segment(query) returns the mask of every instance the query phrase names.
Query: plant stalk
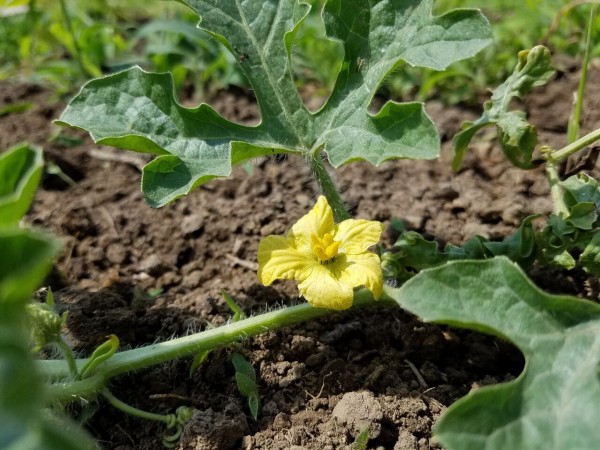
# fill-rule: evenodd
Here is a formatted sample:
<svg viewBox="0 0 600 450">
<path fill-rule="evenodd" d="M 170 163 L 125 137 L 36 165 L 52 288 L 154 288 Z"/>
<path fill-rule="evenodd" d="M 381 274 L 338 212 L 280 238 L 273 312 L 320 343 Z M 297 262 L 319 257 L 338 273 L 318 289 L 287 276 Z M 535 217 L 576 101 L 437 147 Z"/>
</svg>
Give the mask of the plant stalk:
<svg viewBox="0 0 600 450">
<path fill-rule="evenodd" d="M 141 410 L 125 403 L 114 396 L 107 388 L 102 390 L 102 394 L 112 406 L 130 415 L 136 416 L 145 419 L 162 422 L 168 425 L 169 423 L 169 417 L 165 415 L 161 415 Z"/>
<path fill-rule="evenodd" d="M 77 377 L 79 372 L 78 371 L 76 360 L 74 356 L 73 351 L 69 345 L 62 336 L 55 344 L 61 352 L 68 365 L 70 373 L 72 377 Z"/>
<path fill-rule="evenodd" d="M 568 209 L 565 204 L 563 200 L 563 190 L 559 183 L 560 183 L 560 178 L 558 173 L 557 164 L 553 162 L 548 161 L 546 165 L 546 172 L 550 187 L 551 191 L 551 195 L 553 203 L 553 210 L 555 214 L 565 217 L 568 215 Z"/>
<path fill-rule="evenodd" d="M 43 377 L 57 381 L 48 386 L 47 392 L 51 401 L 72 401 L 79 397 L 88 397 L 99 393 L 109 379 L 121 374 L 179 358 L 192 356 L 201 352 L 224 346 L 258 334 L 303 322 L 330 314 L 335 311 L 317 308 L 305 303 L 251 317 L 213 329 L 149 346 L 117 353 L 97 367 L 89 378 L 73 382 L 68 365 L 64 360 L 45 360 L 37 361 L 37 365 Z M 391 300 L 382 299 L 374 303 L 371 293 L 364 288 L 355 292 L 354 307 L 362 307 L 378 304 L 397 304 Z M 79 369 L 85 365 L 88 359 L 77 359 L 76 363 Z"/>
<path fill-rule="evenodd" d="M 582 68 L 576 96 L 575 102 L 568 126 L 567 134 L 568 144 L 575 142 L 578 136 L 582 110 L 583 108 L 583 102 L 586 84 L 592 44 L 591 43 L 593 26 L 597 5 L 593 5 L 591 8 L 589 18 L 587 25 L 585 45 L 584 55 L 582 63 Z"/>
<path fill-rule="evenodd" d="M 311 155 L 308 157 L 311 170 L 320 187 L 321 191 L 326 198 L 333 211 L 334 219 L 336 223 L 341 222 L 350 218 L 350 216 L 343 200 L 323 162 L 319 151 L 317 154 Z"/>
<path fill-rule="evenodd" d="M 594 142 L 600 139 L 600 129 L 596 129 L 598 130 L 593 131 L 578 139 L 574 142 L 557 151 L 551 152 L 545 155 L 546 159 L 550 163 L 558 164 L 567 158 L 571 155 L 584 148 Z"/>
</svg>

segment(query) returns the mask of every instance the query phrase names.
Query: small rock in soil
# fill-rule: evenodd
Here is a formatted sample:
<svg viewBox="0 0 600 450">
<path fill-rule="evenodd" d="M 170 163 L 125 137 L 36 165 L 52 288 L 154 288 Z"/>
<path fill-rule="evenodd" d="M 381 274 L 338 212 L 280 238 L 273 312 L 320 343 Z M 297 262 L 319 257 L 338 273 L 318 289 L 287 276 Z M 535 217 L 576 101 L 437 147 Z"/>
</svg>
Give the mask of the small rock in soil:
<svg viewBox="0 0 600 450">
<path fill-rule="evenodd" d="M 399 434 L 398 439 L 394 447 L 394 450 L 418 450 L 418 443 L 416 437 L 411 433 L 405 430 L 400 430 Z"/>
<path fill-rule="evenodd" d="M 122 245 L 118 244 L 110 244 L 107 249 L 106 253 L 106 257 L 110 263 L 115 264 L 120 264 L 124 262 L 127 256 L 127 250 Z"/>
<path fill-rule="evenodd" d="M 181 223 L 181 231 L 185 237 L 191 236 L 198 237 L 202 232 L 204 227 L 204 223 L 201 216 L 197 214 L 195 214 L 188 216 L 184 217 Z"/>
<path fill-rule="evenodd" d="M 383 417 L 383 412 L 381 406 L 373 394 L 367 390 L 362 392 L 352 392 L 346 393 L 334 408 L 332 414 L 332 418 L 336 420 L 340 424 L 347 426 L 349 432 L 355 437 L 368 428 L 370 438 L 374 438 L 378 437 L 381 431 L 381 424 L 380 422 Z"/>
<path fill-rule="evenodd" d="M 69 313 L 65 330 L 67 338 L 76 351 L 90 351 L 105 341 L 108 334 L 116 334 L 123 344 L 127 344 L 133 341 L 135 337 L 137 318 L 129 306 L 127 300 L 118 294 L 105 290 L 96 293 L 92 293 L 74 288 L 66 288 L 55 293 L 57 309 L 60 313 L 67 311 Z"/>
<path fill-rule="evenodd" d="M 161 275 L 169 269 L 168 265 L 156 254 L 152 254 L 141 261 L 139 265 L 139 269 L 144 272 L 148 273 L 150 275 L 155 277 Z"/>
<path fill-rule="evenodd" d="M 195 410 L 191 419 L 186 424 L 182 437 L 179 450 L 226 450 L 237 448 L 242 439 L 248 430 L 248 424 L 245 415 L 240 411 L 232 416 L 228 416 L 220 412 L 215 412 L 210 408 L 203 411 Z"/>
</svg>

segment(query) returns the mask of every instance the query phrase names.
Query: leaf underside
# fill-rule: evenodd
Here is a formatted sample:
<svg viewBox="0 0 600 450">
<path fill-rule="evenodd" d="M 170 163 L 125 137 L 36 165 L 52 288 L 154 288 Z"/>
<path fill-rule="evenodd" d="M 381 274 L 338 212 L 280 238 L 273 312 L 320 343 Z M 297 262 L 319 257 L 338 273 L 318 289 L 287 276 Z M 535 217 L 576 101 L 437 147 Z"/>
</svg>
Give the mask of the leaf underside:
<svg viewBox="0 0 600 450">
<path fill-rule="evenodd" d="M 493 334 L 509 340 L 521 350 L 526 360 L 525 369 L 519 377 L 511 382 L 482 388 L 467 395 L 449 408 L 437 425 L 435 435 L 445 448 L 465 450 L 478 449 L 586 449 L 597 448 L 600 436 L 597 418 L 600 414 L 600 381 L 598 375 L 600 360 L 600 305 L 572 297 L 545 294 L 532 284 L 515 264 L 504 258 L 494 260 L 453 262 L 438 268 L 423 271 L 398 289 L 388 289 L 388 294 L 404 308 L 428 321 L 443 323 Z"/>
<path fill-rule="evenodd" d="M 88 83 L 69 105 L 57 122 L 88 130 L 96 142 L 131 150 L 155 154 L 158 158 L 147 165 L 143 172 L 142 189 L 150 205 L 156 207 L 170 202 L 209 180 L 230 175 L 232 165 L 255 157 L 279 153 L 313 154 L 323 148 L 332 165 L 338 167 L 351 161 L 366 160 L 376 165 L 393 158 L 433 159 L 439 154 L 440 141 L 436 129 L 420 103 L 386 103 L 376 115 L 369 113 L 368 108 L 378 88 L 389 73 L 403 61 L 411 65 L 443 70 L 452 62 L 472 56 L 492 41 L 488 21 L 476 10 L 457 10 L 436 18 L 431 15 L 432 0 L 342 0 L 328 0 L 322 12 L 328 38 L 341 41 L 346 53 L 333 92 L 324 107 L 316 113 L 310 113 L 300 99 L 293 78 L 290 54 L 295 34 L 309 11 L 309 6 L 297 0 L 270 0 L 258 2 L 231 0 L 183 0 L 202 18 L 199 26 L 228 48 L 236 57 L 256 96 L 262 121 L 255 127 L 242 126 L 225 120 L 206 104 L 194 109 L 184 108 L 175 100 L 172 77 L 165 74 L 151 74 L 136 68 Z"/>
</svg>

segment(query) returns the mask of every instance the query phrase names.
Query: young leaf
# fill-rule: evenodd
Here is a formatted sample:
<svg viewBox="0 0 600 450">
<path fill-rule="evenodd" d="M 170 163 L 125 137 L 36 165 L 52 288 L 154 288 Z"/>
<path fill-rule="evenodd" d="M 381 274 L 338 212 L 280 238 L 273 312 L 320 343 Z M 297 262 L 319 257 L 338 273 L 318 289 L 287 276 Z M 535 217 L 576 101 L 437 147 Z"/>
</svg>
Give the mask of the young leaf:
<svg viewBox="0 0 600 450">
<path fill-rule="evenodd" d="M 582 172 L 559 183 L 563 191 L 563 202 L 567 210 L 564 214 L 554 214 L 549 217 L 547 226 L 538 235 L 538 243 L 541 255 L 546 261 L 570 270 L 579 264 L 586 272 L 595 275 L 600 275 L 599 253 L 598 222 L 598 210 L 600 206 L 600 190 L 596 181 Z"/>
<path fill-rule="evenodd" d="M 437 266 L 453 260 L 476 259 L 488 259 L 497 256 L 507 256 L 513 261 L 524 267 L 529 267 L 534 261 L 537 255 L 536 236 L 532 222 L 541 215 L 533 215 L 525 218 L 519 228 L 512 234 L 506 237 L 501 241 L 490 241 L 481 236 L 474 236 L 461 246 L 449 244 L 442 250 L 437 242 L 427 240 L 417 232 L 405 230 L 403 224 L 395 227 L 401 234 L 391 250 L 381 254 L 382 266 L 386 276 L 400 282 L 405 281 L 421 270 Z"/>
<path fill-rule="evenodd" d="M 16 225 L 28 210 L 40 180 L 43 166 L 42 149 L 25 144 L 10 149 L 0 155 L 0 226 L 7 226 Z"/>
<path fill-rule="evenodd" d="M 232 322 L 236 322 L 245 318 L 245 313 L 241 309 L 233 297 L 228 294 L 225 290 L 222 290 L 222 294 L 224 299 L 226 303 L 230 309 L 234 314 L 233 315 Z"/>
<path fill-rule="evenodd" d="M 194 358 L 191 365 L 190 366 L 189 373 L 189 377 L 192 378 L 195 372 L 206 359 L 210 354 L 213 350 L 206 350 L 197 354 Z"/>
<path fill-rule="evenodd" d="M 48 303 L 44 303 L 33 301 L 26 305 L 26 316 L 31 340 L 34 345 L 33 352 L 39 351 L 46 345 L 50 343 L 59 342 L 61 338 L 61 331 L 62 327 L 66 321 L 67 316 L 66 312 L 61 315 L 57 313 L 53 307 Z"/>
<path fill-rule="evenodd" d="M 537 133 L 534 127 L 526 121 L 524 113 L 516 111 L 508 111 L 510 102 L 513 97 L 521 97 L 527 93 L 534 87 L 545 84 L 554 73 L 551 63 L 549 50 L 543 46 L 536 46 L 530 50 L 518 52 L 518 62 L 511 76 L 501 85 L 494 90 L 490 101 L 485 103 L 483 115 L 473 123 L 469 122 L 463 124 L 463 130 L 454 137 L 453 142 L 455 156 L 453 162 L 453 170 L 458 170 L 469 143 L 477 131 L 487 126 L 496 125 L 499 135 L 499 139 L 505 154 L 512 163 L 521 168 L 532 168 L 531 156 L 537 143 Z"/>
<path fill-rule="evenodd" d="M 485 448 L 489 450 L 554 448 L 559 449 L 595 449 L 600 439 L 600 430 L 595 419 L 600 415 L 600 381 L 598 374 L 600 359 L 600 305 L 572 297 L 545 294 L 532 284 L 518 267 L 504 257 L 486 261 L 457 261 L 438 268 L 423 271 L 398 289 L 388 289 L 387 293 L 404 308 L 426 320 L 477 330 L 508 339 L 524 353 L 526 364 L 523 373 L 511 382 L 482 388 L 469 394 L 452 405 L 441 418 L 434 434 L 445 448 L 467 450 Z"/>
<path fill-rule="evenodd" d="M 258 392 L 254 392 L 248 396 L 248 404 L 250 412 L 252 417 L 255 421 L 257 420 L 260 406 L 260 401 L 258 396 Z"/>
<path fill-rule="evenodd" d="M 256 392 L 257 388 L 255 381 L 243 373 L 237 371 L 235 375 L 239 392 L 245 397 L 249 397 Z"/>
<path fill-rule="evenodd" d="M 114 355 L 118 349 L 120 343 L 118 337 L 111 333 L 108 340 L 96 348 L 86 363 L 81 370 L 80 375 L 81 378 L 85 378 L 91 374 L 96 367 Z"/>
<path fill-rule="evenodd" d="M 245 359 L 241 354 L 235 353 L 232 357 L 232 362 L 234 365 L 236 372 L 235 376 L 239 392 L 246 397 L 252 417 L 256 420 L 257 419 L 260 405 L 259 398 L 258 386 L 256 382 L 256 374 L 252 364 Z"/>
<path fill-rule="evenodd" d="M 452 62 L 472 56 L 492 41 L 489 23 L 477 10 L 457 10 L 438 17 L 431 16 L 432 0 L 398 0 L 373 3 L 365 0 L 331 0 L 324 6 L 323 15 L 328 38 L 343 42 L 345 57 L 330 99 L 318 113 L 312 114 L 306 109 L 297 92 L 292 74 L 290 53 L 295 34 L 308 12 L 310 6 L 297 0 L 271 0 L 259 2 L 239 2 L 216 0 L 181 0 L 201 17 L 200 27 L 209 33 L 236 57 L 257 98 L 262 120 L 257 127 L 245 127 L 227 121 L 205 104 L 195 109 L 182 108 L 173 97 L 173 79 L 167 74 L 148 74 L 137 68 L 88 83 L 69 105 L 58 122 L 88 130 L 95 141 L 129 150 L 158 155 L 143 170 L 142 189 L 149 204 L 154 207 L 163 206 L 213 178 L 229 176 L 232 166 L 258 156 L 280 153 L 293 153 L 312 157 L 323 148 L 334 167 L 356 160 L 367 160 L 376 165 L 393 158 L 431 159 L 439 154 L 440 141 L 434 126 L 420 103 L 386 103 L 376 115 L 369 114 L 368 108 L 378 88 L 388 74 L 403 61 L 412 65 L 442 70 Z"/>
<path fill-rule="evenodd" d="M 591 239 L 584 249 L 579 258 L 579 262 L 584 270 L 589 273 L 593 274 L 597 276 L 600 274 L 600 233 L 596 232 Z"/>
<path fill-rule="evenodd" d="M 352 450 L 367 450 L 367 447 L 369 439 L 369 428 L 368 426 L 363 430 L 362 430 L 358 436 L 356 438 L 352 445 Z"/>
<path fill-rule="evenodd" d="M 253 367 L 251 363 L 246 360 L 241 354 L 235 353 L 232 357 L 232 362 L 234 365 L 236 372 L 242 375 L 246 378 L 254 383 L 256 382 L 256 374 Z"/>
<path fill-rule="evenodd" d="M 484 242 L 483 245 L 495 256 L 507 256 L 513 261 L 518 263 L 523 267 L 529 267 L 534 261 L 537 255 L 535 230 L 534 230 L 532 221 L 542 216 L 540 215 L 533 215 L 525 218 L 517 230 L 513 234 L 506 237 L 501 242 Z"/>
<path fill-rule="evenodd" d="M 568 178 L 560 183 L 560 185 L 564 190 L 564 200 L 567 207 L 571 207 L 578 203 L 591 203 L 600 206 L 600 190 L 598 187 L 598 182 L 587 174 L 581 172 Z"/>
</svg>

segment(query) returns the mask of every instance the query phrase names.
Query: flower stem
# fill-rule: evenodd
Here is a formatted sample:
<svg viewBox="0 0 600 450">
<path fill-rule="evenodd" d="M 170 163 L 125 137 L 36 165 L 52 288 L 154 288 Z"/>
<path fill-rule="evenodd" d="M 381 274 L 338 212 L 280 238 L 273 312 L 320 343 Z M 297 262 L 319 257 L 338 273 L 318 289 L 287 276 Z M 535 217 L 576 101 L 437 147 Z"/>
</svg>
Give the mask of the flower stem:
<svg viewBox="0 0 600 450">
<path fill-rule="evenodd" d="M 109 379 L 121 374 L 179 358 L 192 356 L 201 352 L 230 344 L 255 335 L 330 314 L 333 310 L 317 308 L 305 303 L 251 317 L 213 329 L 149 346 L 121 352 L 115 354 L 97 367 L 89 378 L 73 381 L 67 364 L 62 360 L 48 360 L 36 361 L 43 376 L 56 382 L 49 385 L 47 391 L 51 400 L 62 401 L 70 401 L 79 397 L 92 396 L 100 392 Z M 378 304 L 388 304 L 391 300 L 382 299 L 374 303 L 371 293 L 364 288 L 354 293 L 354 307 L 362 307 Z M 76 360 L 78 368 L 84 367 L 87 359 Z"/>
<path fill-rule="evenodd" d="M 334 220 L 338 223 L 350 218 L 350 216 L 343 200 L 319 154 L 309 156 L 309 164 L 314 177 L 315 177 L 323 194 L 327 199 L 329 204 L 333 210 Z"/>
</svg>

